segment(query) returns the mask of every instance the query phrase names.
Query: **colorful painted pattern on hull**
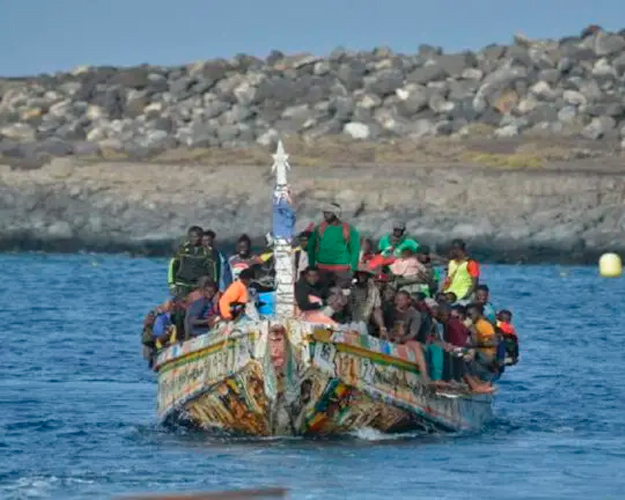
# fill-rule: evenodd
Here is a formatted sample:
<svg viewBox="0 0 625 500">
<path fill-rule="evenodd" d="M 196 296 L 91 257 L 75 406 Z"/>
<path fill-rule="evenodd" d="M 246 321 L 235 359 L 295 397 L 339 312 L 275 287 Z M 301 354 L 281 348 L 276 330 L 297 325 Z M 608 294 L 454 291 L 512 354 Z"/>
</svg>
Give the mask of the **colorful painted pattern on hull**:
<svg viewBox="0 0 625 500">
<path fill-rule="evenodd" d="M 157 357 L 156 368 L 159 374 L 158 414 L 163 421 L 173 417 L 185 417 L 200 427 L 254 435 L 301 435 L 342 433 L 370 427 L 386 432 L 414 429 L 460 430 L 479 427 L 490 417 L 492 397 L 436 393 L 422 384 L 415 360 L 414 350 L 355 333 L 329 330 L 323 326 L 293 321 L 283 326 L 262 321 L 236 325 L 224 325 L 221 330 L 166 349 Z"/>
</svg>

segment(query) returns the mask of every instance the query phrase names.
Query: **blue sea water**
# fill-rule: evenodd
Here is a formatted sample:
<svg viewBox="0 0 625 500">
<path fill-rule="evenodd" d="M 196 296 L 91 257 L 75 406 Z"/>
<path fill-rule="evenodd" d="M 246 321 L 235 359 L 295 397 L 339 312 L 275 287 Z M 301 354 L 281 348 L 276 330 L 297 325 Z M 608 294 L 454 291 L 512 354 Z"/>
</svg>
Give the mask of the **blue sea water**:
<svg viewBox="0 0 625 500">
<path fill-rule="evenodd" d="M 103 499 L 133 492 L 219 490 L 244 487 L 285 486 L 294 499 L 379 499 L 400 498 L 431 499 L 604 499 L 625 497 L 625 311 L 625 279 L 600 280 L 594 268 L 543 266 L 483 266 L 484 280 L 490 285 L 496 306 L 512 308 L 521 340 L 521 364 L 505 373 L 495 407 L 496 420 L 481 432 L 448 436 L 387 436 L 369 432 L 332 441 L 292 439 L 218 439 L 206 435 L 160 429 L 155 422 L 156 382 L 140 355 L 139 334 L 143 314 L 165 296 L 166 261 L 113 256 L 0 255 L 3 278 L 0 288 L 0 320 L 3 328 L 0 346 L 0 499 L 58 498 L 63 499 Z"/>
</svg>

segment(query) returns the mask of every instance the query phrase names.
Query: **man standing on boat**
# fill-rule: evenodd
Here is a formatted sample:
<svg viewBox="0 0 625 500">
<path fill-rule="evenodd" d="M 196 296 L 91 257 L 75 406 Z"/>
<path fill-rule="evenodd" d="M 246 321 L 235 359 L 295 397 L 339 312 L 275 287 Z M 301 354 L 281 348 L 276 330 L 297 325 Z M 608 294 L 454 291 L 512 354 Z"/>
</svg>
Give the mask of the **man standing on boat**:
<svg viewBox="0 0 625 500">
<path fill-rule="evenodd" d="M 187 235 L 188 239 L 184 244 L 179 247 L 174 257 L 170 260 L 168 272 L 168 283 L 171 293 L 176 296 L 184 297 L 196 287 L 199 279 L 204 276 L 207 276 L 214 281 L 219 280 L 220 261 L 202 245 L 203 229 L 198 226 L 193 226 L 189 228 Z"/>
<path fill-rule="evenodd" d="M 478 262 L 470 258 L 466 250 L 466 244 L 462 239 L 457 239 L 452 242 L 452 247 L 450 253 L 450 260 L 448 264 L 447 273 L 443 288 L 443 293 L 453 293 L 456 297 L 456 301 L 465 303 L 471 300 L 478 286 L 479 282 L 480 269 Z"/>
<path fill-rule="evenodd" d="M 344 285 L 348 286 L 351 281 L 352 275 L 358 266 L 360 247 L 360 236 L 355 227 L 347 222 L 341 220 L 341 206 L 336 203 L 330 203 L 322 207 L 324 221 L 313 230 L 308 245 L 309 265 L 317 267 L 323 274 L 326 281 L 333 274 L 338 286 Z"/>
<path fill-rule="evenodd" d="M 247 234 L 243 234 L 238 239 L 236 245 L 236 253 L 229 258 L 229 264 L 233 279 L 236 280 L 242 271 L 249 268 L 254 265 L 263 263 L 257 256 L 252 253 L 251 246 L 251 240 Z"/>
<path fill-rule="evenodd" d="M 232 282 L 232 274 L 228 260 L 225 256 L 215 245 L 216 233 L 210 229 L 205 231 L 202 238 L 202 244 L 208 254 L 212 255 L 214 259 L 219 260 L 219 278 L 214 280 L 218 284 L 219 290 L 223 292 Z"/>
</svg>

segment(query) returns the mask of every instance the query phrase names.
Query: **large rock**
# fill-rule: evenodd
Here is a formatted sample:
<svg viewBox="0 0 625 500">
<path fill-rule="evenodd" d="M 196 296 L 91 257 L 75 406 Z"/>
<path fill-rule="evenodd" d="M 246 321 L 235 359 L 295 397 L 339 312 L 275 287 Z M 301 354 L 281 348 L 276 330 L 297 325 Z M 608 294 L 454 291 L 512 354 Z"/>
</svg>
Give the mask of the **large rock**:
<svg viewBox="0 0 625 500">
<path fill-rule="evenodd" d="M 599 56 L 603 56 L 610 55 L 622 52 L 625 50 L 625 38 L 619 35 L 607 33 L 600 31 L 595 35 L 594 46 L 595 53 Z"/>
<path fill-rule="evenodd" d="M 394 69 L 388 69 L 367 77 L 365 79 L 365 87 L 367 91 L 383 97 L 394 93 L 403 83 L 404 78 L 401 71 Z"/>
<path fill-rule="evenodd" d="M 354 139 L 364 140 L 369 139 L 371 134 L 370 127 L 363 123 L 355 122 L 352 122 L 345 124 L 343 132 L 348 135 Z"/>
<path fill-rule="evenodd" d="M 36 133 L 35 129 L 31 126 L 23 123 L 15 123 L 17 124 L 10 125 L 0 128 L 0 136 L 21 142 L 30 142 L 34 141 L 36 137 Z"/>
<path fill-rule="evenodd" d="M 615 130 L 616 123 L 614 119 L 610 117 L 599 117 L 593 119 L 590 124 L 583 129 L 582 134 L 586 138 L 595 140 L 602 138 L 611 132 Z"/>
<path fill-rule="evenodd" d="M 465 70 L 472 68 L 477 65 L 477 60 L 474 54 L 470 52 L 462 52 L 464 53 L 454 54 L 442 55 L 434 59 L 436 63 L 448 77 L 455 78 L 462 76 Z"/>
<path fill-rule="evenodd" d="M 435 62 L 432 62 L 416 69 L 406 76 L 406 82 L 413 83 L 424 85 L 430 82 L 444 79 L 446 75 L 444 68 Z"/>
</svg>

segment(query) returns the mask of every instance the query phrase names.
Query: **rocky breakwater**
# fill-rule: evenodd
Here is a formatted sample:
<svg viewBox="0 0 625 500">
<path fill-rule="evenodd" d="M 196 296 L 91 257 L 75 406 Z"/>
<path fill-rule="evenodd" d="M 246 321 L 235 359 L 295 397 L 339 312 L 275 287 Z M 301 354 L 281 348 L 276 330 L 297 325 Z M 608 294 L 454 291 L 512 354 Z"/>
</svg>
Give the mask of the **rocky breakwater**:
<svg viewBox="0 0 625 500">
<path fill-rule="evenodd" d="M 357 225 L 364 235 L 378 237 L 390 230 L 393 218 L 408 220 L 408 230 L 421 241 L 441 250 L 454 237 L 466 238 L 477 257 L 500 261 L 536 261 L 589 262 L 606 250 L 625 251 L 625 173 L 601 171 L 599 167 L 587 168 L 563 167 L 503 172 L 493 167 L 411 165 L 407 166 L 299 167 L 294 156 L 291 179 L 300 230 L 310 221 L 320 221 L 320 205 L 328 201 L 338 201 L 342 205 L 345 219 Z M 215 230 L 222 245 L 244 232 L 259 238 L 270 229 L 272 177 L 268 167 L 244 166 L 215 167 L 145 163 L 83 163 L 76 159 L 56 159 L 38 170 L 0 167 L 0 250 L 19 249 L 129 251 L 166 255 L 190 224 L 198 223 Z"/>
<path fill-rule="evenodd" d="M 321 136 L 342 135 L 355 140 L 381 140 L 395 137 L 420 138 L 441 135 L 470 136 L 476 128 L 496 138 L 530 134 L 554 136 L 577 136 L 619 144 L 625 135 L 625 35 L 591 27 L 578 36 L 555 40 L 531 40 L 519 34 L 511 45 L 492 45 L 477 51 L 447 54 L 437 47 L 421 46 L 416 54 L 402 55 L 383 48 L 364 53 L 338 49 L 327 56 L 270 54 L 265 60 L 243 54 L 230 60 L 211 60 L 178 67 L 144 66 L 130 68 L 82 67 L 70 73 L 0 80 L 0 155 L 13 163 L 22 160 L 36 164 L 46 158 L 71 155 L 105 156 L 115 153 L 134 158 L 145 158 L 171 148 L 237 148 L 253 144 L 270 145 L 278 136 L 295 135 L 312 140 Z"/>
</svg>

